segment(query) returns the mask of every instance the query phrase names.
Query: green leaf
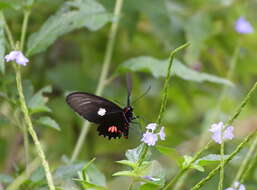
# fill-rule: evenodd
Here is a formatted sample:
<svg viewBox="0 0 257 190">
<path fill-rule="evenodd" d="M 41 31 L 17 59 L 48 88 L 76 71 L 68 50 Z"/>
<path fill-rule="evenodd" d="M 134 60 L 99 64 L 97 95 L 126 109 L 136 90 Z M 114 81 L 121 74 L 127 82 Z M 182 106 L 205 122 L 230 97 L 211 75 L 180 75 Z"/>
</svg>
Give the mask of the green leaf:
<svg viewBox="0 0 257 190">
<path fill-rule="evenodd" d="M 77 175 L 77 172 L 82 170 L 82 169 L 85 164 L 86 163 L 83 162 L 79 163 L 68 165 L 58 167 L 54 173 L 54 179 L 57 180 L 63 180 L 70 179 L 76 175 Z"/>
<path fill-rule="evenodd" d="M 134 177 L 138 177 L 137 173 L 136 175 L 134 171 L 120 171 L 115 173 L 111 176 L 127 176 Z"/>
<path fill-rule="evenodd" d="M 88 182 L 84 180 L 77 179 L 73 179 L 81 183 L 83 187 L 83 188 L 88 189 L 88 188 L 92 188 L 100 190 L 104 190 L 107 188 L 100 186 L 96 185 Z"/>
<path fill-rule="evenodd" d="M 22 6 L 22 2 L 19 0 L 8 1 L 4 0 L 0 0 L 0 10 L 9 9 L 13 9 L 17 10 L 21 8 Z"/>
<path fill-rule="evenodd" d="M 208 155 L 203 157 L 197 160 L 196 161 L 195 163 L 201 166 L 205 166 L 213 164 L 216 164 L 220 162 L 222 157 L 220 156 L 222 155 L 216 154 L 210 154 Z M 228 158 L 229 155 L 224 155 L 224 159 Z"/>
<path fill-rule="evenodd" d="M 140 190 L 154 190 L 158 189 L 158 186 L 154 184 L 150 183 L 147 183 L 143 184 L 140 188 Z"/>
<path fill-rule="evenodd" d="M 100 172 L 94 164 L 92 164 L 87 168 L 86 173 L 88 177 L 87 183 L 88 182 L 95 185 L 103 187 L 107 186 L 106 185 L 106 179 L 104 175 Z"/>
<path fill-rule="evenodd" d="M 125 155 L 129 161 L 131 161 L 135 163 L 139 160 L 141 152 L 142 152 L 144 145 L 144 143 L 141 144 L 137 147 L 133 149 L 130 149 L 126 151 Z M 149 150 L 146 156 L 146 161 L 150 156 L 150 152 Z"/>
<path fill-rule="evenodd" d="M 188 167 L 191 162 L 193 159 L 193 157 L 185 155 L 184 158 L 184 162 L 182 164 L 183 169 L 184 168 Z M 190 168 L 192 168 L 202 172 L 204 172 L 204 168 L 196 163 L 192 163 L 190 166 Z"/>
<path fill-rule="evenodd" d="M 136 163 L 129 160 L 121 160 L 119 161 L 115 161 L 118 163 L 129 166 L 133 168 L 135 168 L 137 164 Z"/>
<path fill-rule="evenodd" d="M 91 159 L 89 162 L 86 163 L 82 170 L 84 171 L 94 162 L 96 158 Z"/>
<path fill-rule="evenodd" d="M 52 92 L 52 88 L 49 86 L 47 86 L 45 87 L 40 90 L 29 100 L 28 105 L 30 112 L 30 114 L 41 112 L 51 112 L 50 108 L 49 108 L 45 105 L 47 101 L 47 100 L 43 95 L 43 93 L 48 93 Z"/>
<path fill-rule="evenodd" d="M 179 166 L 180 164 L 183 160 L 183 158 L 178 152 L 175 148 L 172 148 L 164 146 L 156 145 L 158 146 L 155 146 L 157 150 L 163 154 L 167 155 L 168 156 L 172 159 L 176 161 Z"/>
<path fill-rule="evenodd" d="M 148 56 L 141 56 L 133 58 L 132 58 L 126 61 L 118 67 L 118 72 L 123 73 L 130 71 L 139 72 L 144 72 L 152 74 L 153 76 L 157 78 L 161 77 L 165 77 L 167 73 L 168 64 L 168 60 L 159 60 L 155 58 Z M 180 62 L 179 60 L 175 59 L 174 58 L 174 62 L 172 68 L 171 67 L 173 74 L 185 80 L 188 80 L 196 82 L 205 82 L 205 81 L 222 84 L 229 85 L 233 85 L 229 80 L 209 74 L 201 72 L 196 71 L 187 67 Z"/>
<path fill-rule="evenodd" d="M 43 25 L 40 30 L 33 34 L 28 38 L 28 42 L 27 46 L 28 48 L 27 55 L 32 55 L 43 51 L 49 46 L 54 43 L 57 38 L 67 33 L 79 28 L 86 27 L 91 30 L 98 30 L 103 26 L 111 19 L 110 15 L 106 12 L 105 8 L 95 0 L 76 0 L 74 1 L 69 1 L 64 3 L 64 4 L 57 13 L 50 17 L 48 19 Z"/>
<path fill-rule="evenodd" d="M 58 123 L 56 121 L 49 117 L 45 116 L 46 117 L 40 117 L 37 121 L 38 124 L 48 127 L 52 128 L 59 131 L 61 130 Z"/>
<path fill-rule="evenodd" d="M 0 174 L 0 182 L 3 183 L 8 184 L 12 183 L 13 179 L 14 181 L 13 177 L 10 176 L 5 174 Z"/>
<path fill-rule="evenodd" d="M 1 10 L 0 13 L 0 73 L 1 71 L 4 75 L 5 69 L 5 62 L 4 58 L 5 52 L 5 42 L 4 27 L 4 21 L 3 16 Z"/>
</svg>

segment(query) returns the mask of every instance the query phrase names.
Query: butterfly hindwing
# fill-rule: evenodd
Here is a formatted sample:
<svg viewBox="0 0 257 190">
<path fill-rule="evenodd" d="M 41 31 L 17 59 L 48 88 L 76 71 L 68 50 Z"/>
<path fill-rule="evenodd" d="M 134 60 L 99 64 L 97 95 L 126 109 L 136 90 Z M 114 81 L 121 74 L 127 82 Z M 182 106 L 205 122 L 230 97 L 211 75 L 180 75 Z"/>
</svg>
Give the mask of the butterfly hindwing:
<svg viewBox="0 0 257 190">
<path fill-rule="evenodd" d="M 117 122 L 119 123 L 126 119 L 126 118 L 122 116 L 123 112 L 122 108 L 110 101 L 101 97 L 89 93 L 79 92 L 75 92 L 70 94 L 69 94 L 66 99 L 67 102 L 74 110 L 76 112 L 80 115 L 86 119 L 91 122 L 97 123 L 99 124 L 104 123 L 107 121 L 108 124 L 112 124 L 113 122 Z"/>
</svg>

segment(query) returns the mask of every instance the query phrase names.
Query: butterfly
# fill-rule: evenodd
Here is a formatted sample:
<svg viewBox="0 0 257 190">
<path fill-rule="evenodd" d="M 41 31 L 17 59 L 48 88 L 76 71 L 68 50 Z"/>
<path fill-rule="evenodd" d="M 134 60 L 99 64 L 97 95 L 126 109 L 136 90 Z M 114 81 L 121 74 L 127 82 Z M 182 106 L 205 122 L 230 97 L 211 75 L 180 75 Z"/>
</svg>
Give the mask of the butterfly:
<svg viewBox="0 0 257 190">
<path fill-rule="evenodd" d="M 99 134 L 110 139 L 119 137 L 124 136 L 124 138 L 128 138 L 129 132 L 129 126 L 131 121 L 136 118 L 133 115 L 133 109 L 130 105 L 130 94 L 128 95 L 128 99 L 127 106 L 122 109 L 121 107 L 111 101 L 99 96 L 92 94 L 84 92 L 73 92 L 66 97 L 66 101 L 71 108 L 77 113 L 83 117 L 87 120 L 94 123 L 99 124 L 97 130 Z"/>
</svg>

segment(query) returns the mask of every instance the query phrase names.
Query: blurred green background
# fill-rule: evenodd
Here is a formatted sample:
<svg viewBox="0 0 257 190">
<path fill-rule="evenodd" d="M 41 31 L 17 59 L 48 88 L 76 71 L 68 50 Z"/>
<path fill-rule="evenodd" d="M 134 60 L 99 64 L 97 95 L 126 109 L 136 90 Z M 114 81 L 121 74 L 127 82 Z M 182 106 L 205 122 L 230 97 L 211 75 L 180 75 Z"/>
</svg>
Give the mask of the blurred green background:
<svg viewBox="0 0 257 190">
<path fill-rule="evenodd" d="M 108 99 L 118 102 L 121 106 L 125 106 L 127 93 L 124 71 L 133 70 L 130 66 L 126 67 L 127 61 L 140 56 L 147 56 L 159 60 L 166 60 L 171 50 L 189 41 L 191 46 L 178 53 L 176 57 L 178 62 L 184 64 L 190 71 L 203 72 L 220 77 L 221 81 L 210 82 L 210 76 L 204 81 L 196 80 L 201 75 L 196 75 L 194 80 L 186 76 L 188 72 L 173 75 L 169 88 L 168 105 L 163 122 L 167 137 L 161 144 L 177 148 L 180 153 L 189 155 L 196 151 L 208 138 L 208 129 L 211 123 L 221 120 L 225 121 L 232 113 L 257 79 L 257 34 L 240 34 L 235 31 L 235 22 L 242 15 L 256 28 L 257 12 L 257 1 L 228 0 L 124 0 L 123 8 L 109 74 L 112 79 L 105 89 L 103 95 Z M 65 95 L 72 91 L 82 91 L 94 93 L 99 79 L 112 18 L 107 20 L 98 30 L 91 30 L 87 27 L 81 27 L 66 34 L 59 36 L 47 49 L 31 56 L 29 66 L 22 68 L 24 89 L 25 93 L 28 97 L 46 86 L 51 86 L 53 90 L 44 94 L 44 100 L 52 111 L 44 115 L 51 117 L 58 123 L 61 131 L 35 123 L 35 128 L 44 147 L 52 169 L 62 165 L 64 156 L 70 158 L 82 128 L 84 121 L 69 108 L 65 101 Z M 119 189 L 119 185 L 126 183 L 126 179 L 110 177 L 122 167 L 114 162 L 123 159 L 126 150 L 138 146 L 142 132 L 137 124 L 132 124 L 129 139 L 109 140 L 98 136 L 95 125 L 91 126 L 78 160 L 89 160 L 96 156 L 95 163 L 99 170 L 105 174 L 111 189 Z M 141 72 L 131 71 L 133 83 L 132 99 L 138 97 L 151 85 L 151 91 L 133 106 L 136 115 L 141 116 L 146 124 L 155 121 L 160 107 L 161 93 L 164 79 L 161 74 L 156 71 L 159 76 L 146 69 L 141 69 Z M 1 114 L 0 127 L 0 172 L 14 176 L 24 167 L 24 152 L 22 140 L 22 132 Z M 244 136 L 257 128 L 257 99 L 255 94 L 234 124 L 236 138 L 227 145 L 227 152 L 231 152 Z M 28 37 L 33 33 L 39 30 L 42 24 L 62 6 L 65 0 L 35 0 L 28 26 Z M 19 38 L 23 15 L 21 2 L 13 0 L 14 9 L 8 7 L 2 8 L 15 39 Z M 7 62 L 4 74 L 0 76 L 1 93 L 5 93 L 13 99 L 17 99 L 15 80 L 15 74 L 11 66 Z M 154 151 L 154 157 L 159 160 L 169 176 L 173 175 L 178 168 L 172 159 L 160 155 Z M 226 168 L 225 181 L 225 187 L 229 186 L 232 178 L 231 173 L 235 172 L 246 150 Z M 1 97 L 0 102 L 0 109 L 2 113 L 15 117 L 14 106 Z M 205 174 L 196 171 L 189 174 L 184 189 L 187 189 L 201 179 Z M 247 189 L 254 190 L 257 186 L 256 166 L 247 180 Z M 110 15 L 112 14 L 115 0 L 98 0 Z M 226 81 L 231 63 L 236 63 L 230 79 L 234 86 L 227 85 Z M 218 177 L 210 181 L 203 189 L 215 189 Z M 36 154 L 31 140 L 30 145 L 30 155 Z M 218 147 L 213 147 L 209 152 L 218 153 Z M 40 117 L 42 113 L 33 115 L 35 120 Z"/>
</svg>

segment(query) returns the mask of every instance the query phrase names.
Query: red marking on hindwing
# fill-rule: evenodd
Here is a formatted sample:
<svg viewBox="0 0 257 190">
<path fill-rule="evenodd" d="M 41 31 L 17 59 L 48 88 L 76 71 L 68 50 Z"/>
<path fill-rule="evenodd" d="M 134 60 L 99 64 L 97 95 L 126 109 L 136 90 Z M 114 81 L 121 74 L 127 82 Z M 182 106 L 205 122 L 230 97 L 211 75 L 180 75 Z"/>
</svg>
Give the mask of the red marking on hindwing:
<svg viewBox="0 0 257 190">
<path fill-rule="evenodd" d="M 115 126 L 111 126 L 108 128 L 108 132 L 113 133 L 117 133 L 118 131 L 117 127 Z"/>
</svg>

